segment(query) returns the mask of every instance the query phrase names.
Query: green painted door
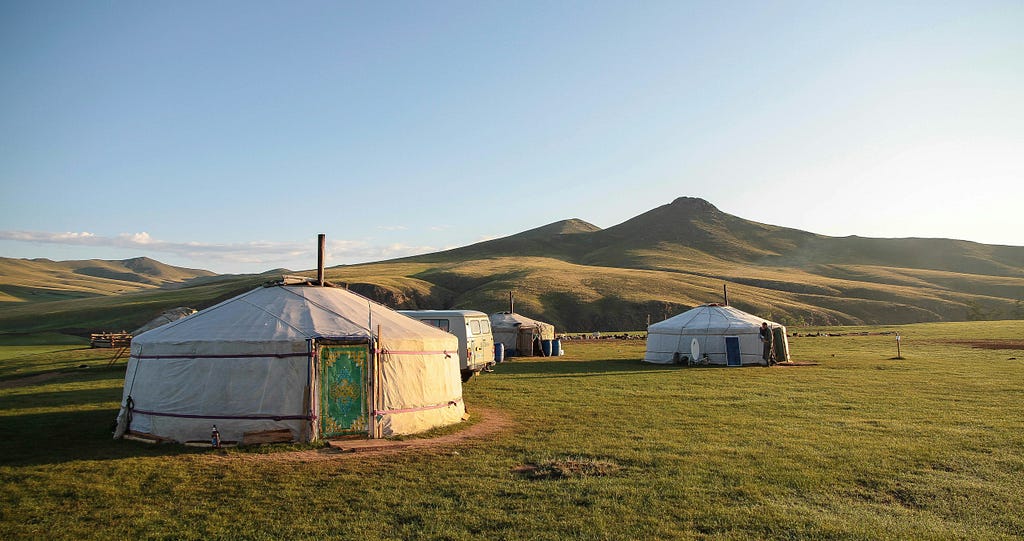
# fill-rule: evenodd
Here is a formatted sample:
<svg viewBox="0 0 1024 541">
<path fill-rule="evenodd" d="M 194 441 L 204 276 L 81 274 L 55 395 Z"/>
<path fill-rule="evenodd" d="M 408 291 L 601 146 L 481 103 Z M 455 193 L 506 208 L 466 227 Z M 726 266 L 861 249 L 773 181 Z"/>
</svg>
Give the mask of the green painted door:
<svg viewBox="0 0 1024 541">
<path fill-rule="evenodd" d="M 321 425 L 321 433 L 323 437 L 357 434 L 366 434 L 368 430 L 368 422 L 366 392 L 366 378 L 369 356 L 367 345 L 340 345 L 320 346 L 321 381 L 321 401 L 320 405 Z"/>
</svg>

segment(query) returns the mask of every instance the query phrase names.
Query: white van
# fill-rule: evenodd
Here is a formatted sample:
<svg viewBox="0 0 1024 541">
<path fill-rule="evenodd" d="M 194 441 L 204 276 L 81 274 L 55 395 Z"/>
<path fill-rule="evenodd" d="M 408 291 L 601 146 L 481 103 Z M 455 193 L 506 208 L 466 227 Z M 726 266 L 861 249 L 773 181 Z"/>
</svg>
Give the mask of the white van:
<svg viewBox="0 0 1024 541">
<path fill-rule="evenodd" d="M 475 374 L 495 364 L 494 357 L 494 341 L 488 315 L 482 312 L 470 310 L 399 310 L 404 315 L 439 328 L 458 337 L 460 346 L 459 355 L 463 382 L 467 381 Z"/>
</svg>

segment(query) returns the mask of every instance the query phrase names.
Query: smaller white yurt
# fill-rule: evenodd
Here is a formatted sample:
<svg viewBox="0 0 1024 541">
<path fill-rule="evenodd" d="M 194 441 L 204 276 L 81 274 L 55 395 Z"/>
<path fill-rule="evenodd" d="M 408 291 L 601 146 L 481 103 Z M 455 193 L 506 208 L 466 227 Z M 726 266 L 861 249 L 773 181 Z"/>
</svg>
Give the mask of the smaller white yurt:
<svg viewBox="0 0 1024 541">
<path fill-rule="evenodd" d="M 773 331 L 776 362 L 789 361 L 789 352 L 785 326 L 762 319 L 732 307 L 718 304 L 708 304 L 697 307 L 648 327 L 647 345 L 644 362 L 660 364 L 705 364 L 726 366 L 765 365 L 763 358 L 763 345 L 758 331 L 765 321 Z"/>
<path fill-rule="evenodd" d="M 115 438 L 128 435 L 162 441 L 192 442 L 210 441 L 213 425 L 223 440 L 250 443 L 277 441 L 311 441 L 338 436 L 363 435 L 373 438 L 415 433 L 461 421 L 465 413 L 459 368 L 458 339 L 453 335 L 410 318 L 343 288 L 317 286 L 303 279 L 286 278 L 282 282 L 255 289 L 214 306 L 136 336 L 132 342 Z"/>
<path fill-rule="evenodd" d="M 532 319 L 517 313 L 502 312 L 489 315 L 495 344 L 502 343 L 506 354 L 512 356 L 531 356 L 535 354 L 534 348 L 535 342 L 538 338 L 541 342 L 547 341 L 549 347 L 555 336 L 555 328 L 551 324 Z"/>
</svg>

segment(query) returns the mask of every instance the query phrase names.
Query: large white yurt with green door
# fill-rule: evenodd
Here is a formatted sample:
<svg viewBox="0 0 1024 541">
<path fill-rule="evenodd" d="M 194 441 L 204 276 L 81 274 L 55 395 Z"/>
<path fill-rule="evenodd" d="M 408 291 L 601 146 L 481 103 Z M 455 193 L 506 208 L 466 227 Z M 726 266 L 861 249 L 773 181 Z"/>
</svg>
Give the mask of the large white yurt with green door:
<svg viewBox="0 0 1024 541">
<path fill-rule="evenodd" d="M 281 282 L 261 287 L 184 318 L 136 336 L 132 342 L 115 438 L 128 434 L 164 441 L 209 441 L 214 424 L 222 441 L 243 443 L 265 441 L 309 441 L 350 434 L 377 437 L 413 433 L 458 422 L 464 417 L 457 337 L 407 317 L 346 289 L 318 286 L 304 279 L 287 279 Z"/>
<path fill-rule="evenodd" d="M 789 352 L 785 327 L 777 323 L 771 322 L 729 306 L 713 304 L 699 306 L 668 319 L 649 326 L 644 362 L 660 364 L 703 364 L 727 366 L 766 365 L 763 359 L 763 345 L 758 331 L 765 321 L 773 331 L 776 362 L 789 361 Z"/>
</svg>

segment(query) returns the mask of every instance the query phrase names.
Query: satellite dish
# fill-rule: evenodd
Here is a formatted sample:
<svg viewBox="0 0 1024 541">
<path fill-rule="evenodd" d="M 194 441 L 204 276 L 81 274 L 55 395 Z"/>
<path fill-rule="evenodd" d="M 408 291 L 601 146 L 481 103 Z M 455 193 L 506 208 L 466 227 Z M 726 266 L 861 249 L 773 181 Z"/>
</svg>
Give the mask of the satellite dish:
<svg viewBox="0 0 1024 541">
<path fill-rule="evenodd" d="M 691 358 L 694 362 L 699 361 L 700 357 L 700 347 L 697 339 L 693 338 L 691 342 L 690 350 L 691 354 Z"/>
</svg>

